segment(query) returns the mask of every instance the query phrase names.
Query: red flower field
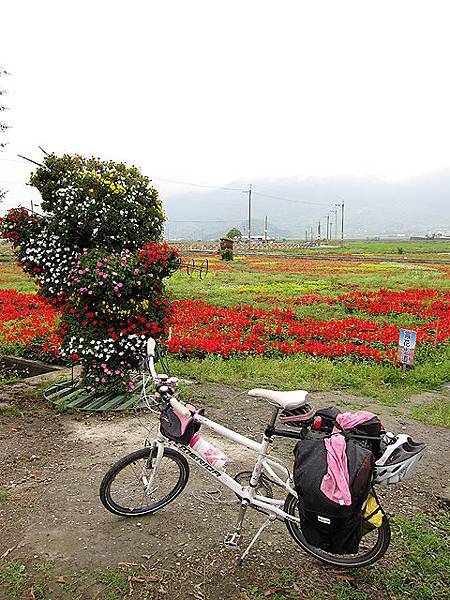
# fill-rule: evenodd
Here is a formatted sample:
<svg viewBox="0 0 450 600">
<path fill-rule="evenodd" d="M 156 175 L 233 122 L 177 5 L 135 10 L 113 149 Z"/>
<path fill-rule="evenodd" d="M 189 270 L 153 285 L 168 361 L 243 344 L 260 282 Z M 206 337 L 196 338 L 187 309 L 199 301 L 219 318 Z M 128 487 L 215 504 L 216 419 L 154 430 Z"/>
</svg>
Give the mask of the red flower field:
<svg viewBox="0 0 450 600">
<path fill-rule="evenodd" d="M 343 304 L 348 312 L 358 311 L 358 316 L 350 315 L 345 319 L 317 320 L 311 318 L 303 319 L 290 309 L 277 309 L 267 310 L 250 306 L 221 307 L 198 300 L 177 300 L 173 302 L 173 335 L 168 347 L 170 351 L 180 356 L 204 357 L 211 354 L 227 357 L 234 355 L 289 355 L 301 353 L 334 359 L 349 357 L 354 360 L 391 361 L 395 359 L 399 327 L 380 320 L 380 316 L 407 314 L 419 317 L 422 323 L 416 326 L 420 346 L 424 348 L 448 343 L 450 336 L 450 294 L 436 290 L 410 290 L 395 292 L 381 289 L 375 292 L 352 292 L 333 298 L 315 292 L 289 299 L 287 303 L 318 304 Z M 0 290 L 0 334 L 4 352 L 14 352 L 49 360 L 57 359 L 60 340 L 56 332 L 58 317 L 52 305 L 33 294 L 21 294 L 13 290 Z"/>
</svg>

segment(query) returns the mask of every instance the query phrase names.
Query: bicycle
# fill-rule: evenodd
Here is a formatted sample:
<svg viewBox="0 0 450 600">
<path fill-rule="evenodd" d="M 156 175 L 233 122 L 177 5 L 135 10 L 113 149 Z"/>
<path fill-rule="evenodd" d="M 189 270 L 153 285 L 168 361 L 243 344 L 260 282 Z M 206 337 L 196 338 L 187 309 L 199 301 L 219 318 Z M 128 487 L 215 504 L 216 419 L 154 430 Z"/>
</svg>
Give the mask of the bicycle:
<svg viewBox="0 0 450 600">
<path fill-rule="evenodd" d="M 221 484 L 231 490 L 240 500 L 239 513 L 234 530 L 225 538 L 224 543 L 229 548 L 238 549 L 244 517 L 248 508 L 253 508 L 267 515 L 267 519 L 259 529 L 237 561 L 240 565 L 263 532 L 277 519 L 284 522 L 290 535 L 301 548 L 315 558 L 329 565 L 340 567 L 362 567 L 370 565 L 382 557 L 390 544 L 391 534 L 388 518 L 383 510 L 382 524 L 364 536 L 357 554 L 347 555 L 331 554 L 308 543 L 302 533 L 298 507 L 298 500 L 290 470 L 277 459 L 268 454 L 275 437 L 301 439 L 307 424 L 297 430 L 275 427 L 280 411 L 293 410 L 305 404 L 307 392 L 303 391 L 282 392 L 270 390 L 250 390 L 248 395 L 266 399 L 273 407 L 271 416 L 260 443 L 207 418 L 201 411 L 193 413 L 176 397 L 177 379 L 156 373 L 154 364 L 156 343 L 153 339 L 148 339 L 146 360 L 146 368 L 143 372 L 143 396 L 149 408 L 163 414 L 170 408 L 183 419 L 192 419 L 196 425 L 208 428 L 225 438 L 243 446 L 257 454 L 253 470 L 244 476 L 240 473 L 234 478 L 222 469 L 216 468 L 188 445 L 166 437 L 160 429 L 153 441 L 147 438 L 145 447 L 126 456 L 113 465 L 105 475 L 100 485 L 100 498 L 105 508 L 116 515 L 136 517 L 154 513 L 166 506 L 182 492 L 188 482 L 190 471 L 187 458 L 204 469 Z M 155 396 L 149 397 L 146 390 L 151 379 L 156 389 Z M 137 491 L 138 499 L 130 507 L 128 500 L 130 493 Z M 283 493 L 284 498 L 273 498 L 272 486 Z"/>
</svg>

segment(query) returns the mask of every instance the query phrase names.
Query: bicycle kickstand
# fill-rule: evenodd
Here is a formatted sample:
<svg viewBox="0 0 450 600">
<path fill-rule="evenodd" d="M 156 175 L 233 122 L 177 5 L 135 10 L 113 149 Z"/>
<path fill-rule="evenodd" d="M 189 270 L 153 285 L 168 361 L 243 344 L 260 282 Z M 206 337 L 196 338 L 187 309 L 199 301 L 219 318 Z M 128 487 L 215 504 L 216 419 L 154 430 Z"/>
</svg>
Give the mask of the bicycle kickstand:
<svg viewBox="0 0 450 600">
<path fill-rule="evenodd" d="M 234 549 L 238 548 L 243 520 L 249 503 L 247 500 L 242 500 L 237 521 L 234 532 L 227 535 L 224 541 L 225 546 L 230 549 Z"/>
<path fill-rule="evenodd" d="M 259 529 L 256 534 L 251 541 L 244 552 L 241 556 L 237 558 L 236 562 L 238 566 L 242 565 L 243 561 L 249 553 L 251 549 L 258 539 L 267 528 L 271 526 L 276 519 L 276 516 L 270 515 L 268 518 Z"/>
</svg>

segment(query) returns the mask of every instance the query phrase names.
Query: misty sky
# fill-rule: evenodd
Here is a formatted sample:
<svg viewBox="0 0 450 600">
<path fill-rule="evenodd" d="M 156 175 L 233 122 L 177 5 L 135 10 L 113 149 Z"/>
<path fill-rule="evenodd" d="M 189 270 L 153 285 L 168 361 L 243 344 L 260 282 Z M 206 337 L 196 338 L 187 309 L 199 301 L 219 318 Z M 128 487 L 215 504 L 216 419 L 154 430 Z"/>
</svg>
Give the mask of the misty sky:
<svg viewBox="0 0 450 600">
<path fill-rule="evenodd" d="M 335 174 L 366 175 L 398 180 L 450 165 L 450 81 L 448 76 L 450 4 L 446 1 L 377 0 L 301 1 L 230 0 L 150 1 L 79 0 L 75 2 L 2 0 L 0 10 L 0 64 L 13 74 L 1 83 L 8 89 L 9 148 L 0 155 L 0 180 L 10 191 L 4 206 L 14 205 L 30 197 L 31 189 L 24 186 L 30 167 L 15 161 L 17 152 L 39 159 L 38 144 L 51 151 L 92 154 L 136 164 L 167 194 L 184 188 L 160 182 L 156 178 L 220 185 L 233 181 L 249 183 L 258 178 L 326 176 Z"/>
</svg>

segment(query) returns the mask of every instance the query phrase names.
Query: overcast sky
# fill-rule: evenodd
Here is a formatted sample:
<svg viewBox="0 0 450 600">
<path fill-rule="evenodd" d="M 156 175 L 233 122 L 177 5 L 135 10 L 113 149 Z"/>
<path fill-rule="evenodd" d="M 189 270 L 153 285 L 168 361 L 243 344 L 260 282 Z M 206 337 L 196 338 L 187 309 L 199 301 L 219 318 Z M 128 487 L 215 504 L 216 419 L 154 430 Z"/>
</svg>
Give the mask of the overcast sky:
<svg viewBox="0 0 450 600">
<path fill-rule="evenodd" d="M 8 89 L 9 148 L 0 155 L 0 182 L 11 190 L 4 205 L 14 205 L 31 193 L 24 185 L 30 168 L 15 161 L 17 152 L 39 159 L 38 144 L 51 151 L 92 154 L 136 164 L 151 177 L 219 185 L 238 180 L 247 183 L 259 178 L 327 176 L 337 174 L 368 175 L 389 179 L 402 179 L 450 165 L 449 2 L 402 0 L 313 0 L 303 1 L 227 0 L 151 1 L 78 0 L 74 2 L 2 0 L 0 10 L 0 62 L 12 75 L 2 82 Z M 165 195 L 184 188 L 154 181 Z"/>
</svg>

